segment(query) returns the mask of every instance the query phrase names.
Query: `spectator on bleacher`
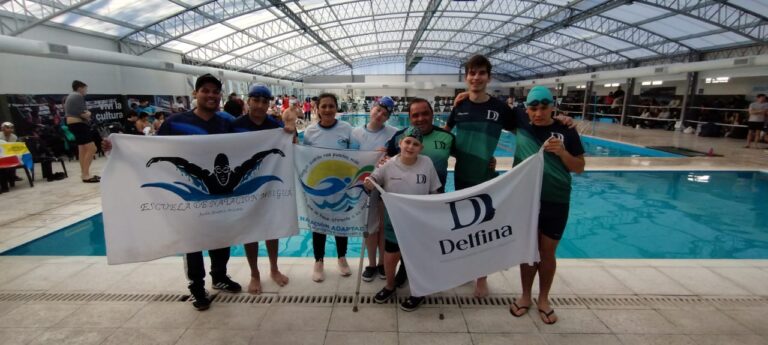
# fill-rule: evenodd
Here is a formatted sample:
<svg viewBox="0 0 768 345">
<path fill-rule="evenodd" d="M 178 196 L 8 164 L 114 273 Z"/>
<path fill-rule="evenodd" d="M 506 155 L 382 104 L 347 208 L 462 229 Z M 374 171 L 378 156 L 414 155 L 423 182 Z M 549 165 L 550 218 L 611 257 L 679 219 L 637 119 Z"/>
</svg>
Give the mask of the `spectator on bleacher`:
<svg viewBox="0 0 768 345">
<path fill-rule="evenodd" d="M 142 133 L 137 132 L 136 123 L 138 119 L 138 115 L 135 111 L 131 110 L 129 110 L 127 115 L 126 118 L 126 122 L 124 127 L 124 134 L 138 135 Z"/>
<path fill-rule="evenodd" d="M 156 108 L 152 105 L 150 103 L 148 99 L 141 99 L 140 102 L 139 106 L 137 106 L 135 110 L 139 114 L 143 112 L 147 113 L 148 115 L 152 115 L 156 112 Z"/>
<path fill-rule="evenodd" d="M 9 191 L 9 184 L 12 184 L 17 181 L 21 181 L 21 179 L 17 177 L 15 173 L 15 169 L 0 169 L 0 193 Z M 2 131 L 2 135 L 0 135 L 0 143 L 6 142 L 8 143 L 17 142 L 18 140 L 17 136 L 13 133 L 14 129 L 14 125 L 10 122 L 5 122 L 1 124 Z"/>
<path fill-rule="evenodd" d="M 2 135 L 0 138 L 0 142 L 6 142 L 8 143 L 17 142 L 18 140 L 17 136 L 14 133 L 14 125 L 10 122 L 5 122 L 1 124 L 2 131 Z"/>
<path fill-rule="evenodd" d="M 149 114 L 145 112 L 140 112 L 138 118 L 135 123 L 135 127 L 138 134 L 148 135 L 152 135 L 152 127 L 149 121 Z"/>
<path fill-rule="evenodd" d="M 757 144 L 760 138 L 760 134 L 765 126 L 766 120 L 766 115 L 768 115 L 768 105 L 765 94 L 757 94 L 756 101 L 749 105 L 748 111 L 749 111 L 748 127 L 749 131 L 747 138 L 747 144 L 744 148 L 750 148 L 753 140 L 755 143 L 755 148 L 759 148 Z"/>
<path fill-rule="evenodd" d="M 625 96 L 625 92 L 622 89 L 620 84 L 617 88 L 617 90 L 613 92 L 613 97 L 616 98 L 621 98 Z"/>
<path fill-rule="evenodd" d="M 164 121 L 165 119 L 165 112 L 157 112 L 155 115 L 155 120 L 152 124 L 153 128 L 153 132 L 157 132 Z"/>
<path fill-rule="evenodd" d="M 614 96 L 613 92 L 609 92 L 608 96 L 605 97 L 603 101 L 603 104 L 608 105 L 612 105 L 614 101 Z"/>
<path fill-rule="evenodd" d="M 612 103 L 610 108 L 610 112 L 613 114 L 618 114 L 621 112 L 621 108 L 623 105 L 623 97 L 615 97 L 615 93 L 614 95 L 614 99 Z"/>
</svg>

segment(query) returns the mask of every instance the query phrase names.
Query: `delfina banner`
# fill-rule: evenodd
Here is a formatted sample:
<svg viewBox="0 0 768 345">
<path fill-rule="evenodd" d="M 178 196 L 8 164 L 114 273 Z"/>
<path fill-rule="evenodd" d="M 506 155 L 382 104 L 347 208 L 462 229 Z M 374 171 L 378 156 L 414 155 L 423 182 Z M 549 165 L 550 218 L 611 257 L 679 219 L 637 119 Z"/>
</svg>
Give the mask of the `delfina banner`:
<svg viewBox="0 0 768 345">
<path fill-rule="evenodd" d="M 372 151 L 338 150 L 296 145 L 295 152 L 295 163 L 297 179 L 298 209 L 300 225 L 315 232 L 339 236 L 361 236 L 366 230 L 368 215 L 367 200 L 368 196 L 363 187 L 363 181 L 372 171 L 383 153 Z"/>
<path fill-rule="evenodd" d="M 104 171 L 102 181 L 102 200 L 108 263 L 113 264 L 147 261 L 167 256 L 291 236 L 298 233 L 293 164 L 293 136 L 279 129 L 247 133 L 197 136 L 152 136 L 112 135 L 113 149 Z"/>
<path fill-rule="evenodd" d="M 544 160 L 542 150 L 506 173 L 482 184 L 451 193 L 427 195 L 406 195 L 380 192 L 393 225 L 408 272 L 411 295 L 423 296 L 453 288 L 471 280 L 497 272 L 522 263 L 539 262 L 537 229 Z"/>
</svg>

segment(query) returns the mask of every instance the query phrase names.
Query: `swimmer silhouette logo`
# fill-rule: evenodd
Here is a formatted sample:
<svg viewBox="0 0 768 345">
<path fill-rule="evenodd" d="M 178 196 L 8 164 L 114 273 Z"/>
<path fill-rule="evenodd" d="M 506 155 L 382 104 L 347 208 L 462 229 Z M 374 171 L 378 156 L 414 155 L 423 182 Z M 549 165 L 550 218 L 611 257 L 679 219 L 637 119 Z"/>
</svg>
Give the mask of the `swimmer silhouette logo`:
<svg viewBox="0 0 768 345">
<path fill-rule="evenodd" d="M 177 195 L 186 201 L 200 201 L 248 195 L 252 194 L 265 184 L 272 181 L 284 182 L 279 177 L 272 175 L 257 176 L 255 173 L 259 168 L 263 160 L 271 156 L 286 157 L 282 150 L 276 149 L 271 149 L 257 153 L 233 169 L 230 165 L 228 155 L 221 153 L 216 155 L 212 171 L 199 166 L 179 157 L 152 157 L 146 164 L 146 168 L 150 168 L 157 163 L 167 162 L 175 166 L 182 176 L 186 176 L 191 183 L 176 181 L 172 183 L 158 182 L 142 184 L 142 189 L 151 187 L 164 189 Z"/>
</svg>

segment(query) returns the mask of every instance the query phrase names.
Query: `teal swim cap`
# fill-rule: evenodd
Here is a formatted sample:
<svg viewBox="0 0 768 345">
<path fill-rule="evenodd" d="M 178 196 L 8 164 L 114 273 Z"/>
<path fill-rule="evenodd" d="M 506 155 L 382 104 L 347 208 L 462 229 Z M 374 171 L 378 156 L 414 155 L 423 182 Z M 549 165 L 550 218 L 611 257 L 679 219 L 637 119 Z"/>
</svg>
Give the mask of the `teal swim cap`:
<svg viewBox="0 0 768 345">
<path fill-rule="evenodd" d="M 535 101 L 538 101 L 546 105 L 553 104 L 553 96 L 551 92 L 547 87 L 541 86 L 534 86 L 529 92 L 526 99 L 526 104 L 529 104 Z M 546 101 L 547 102 L 541 102 Z"/>
</svg>

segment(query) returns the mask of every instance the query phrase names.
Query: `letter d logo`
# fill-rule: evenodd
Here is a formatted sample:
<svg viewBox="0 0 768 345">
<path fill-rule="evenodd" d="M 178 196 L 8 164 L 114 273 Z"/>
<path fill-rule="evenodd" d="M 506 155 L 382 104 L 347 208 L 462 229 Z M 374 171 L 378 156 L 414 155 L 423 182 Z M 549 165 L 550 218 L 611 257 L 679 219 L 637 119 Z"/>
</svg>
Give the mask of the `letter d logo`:
<svg viewBox="0 0 768 345">
<path fill-rule="evenodd" d="M 498 121 L 499 117 L 499 113 L 495 111 L 491 110 L 488 110 L 487 117 L 488 120 L 494 121 Z"/>
<path fill-rule="evenodd" d="M 455 226 L 451 230 L 455 230 L 467 227 L 477 223 L 478 224 L 488 221 L 494 218 L 495 214 L 495 209 L 492 203 L 492 198 L 487 194 L 480 194 L 478 195 L 450 202 L 448 202 Z M 469 222 L 462 224 L 462 216 L 466 220 L 471 217 L 467 217 L 467 212 L 459 212 L 459 210 L 466 210 L 471 204 L 472 218 Z M 458 207 L 456 206 L 461 203 Z"/>
</svg>

